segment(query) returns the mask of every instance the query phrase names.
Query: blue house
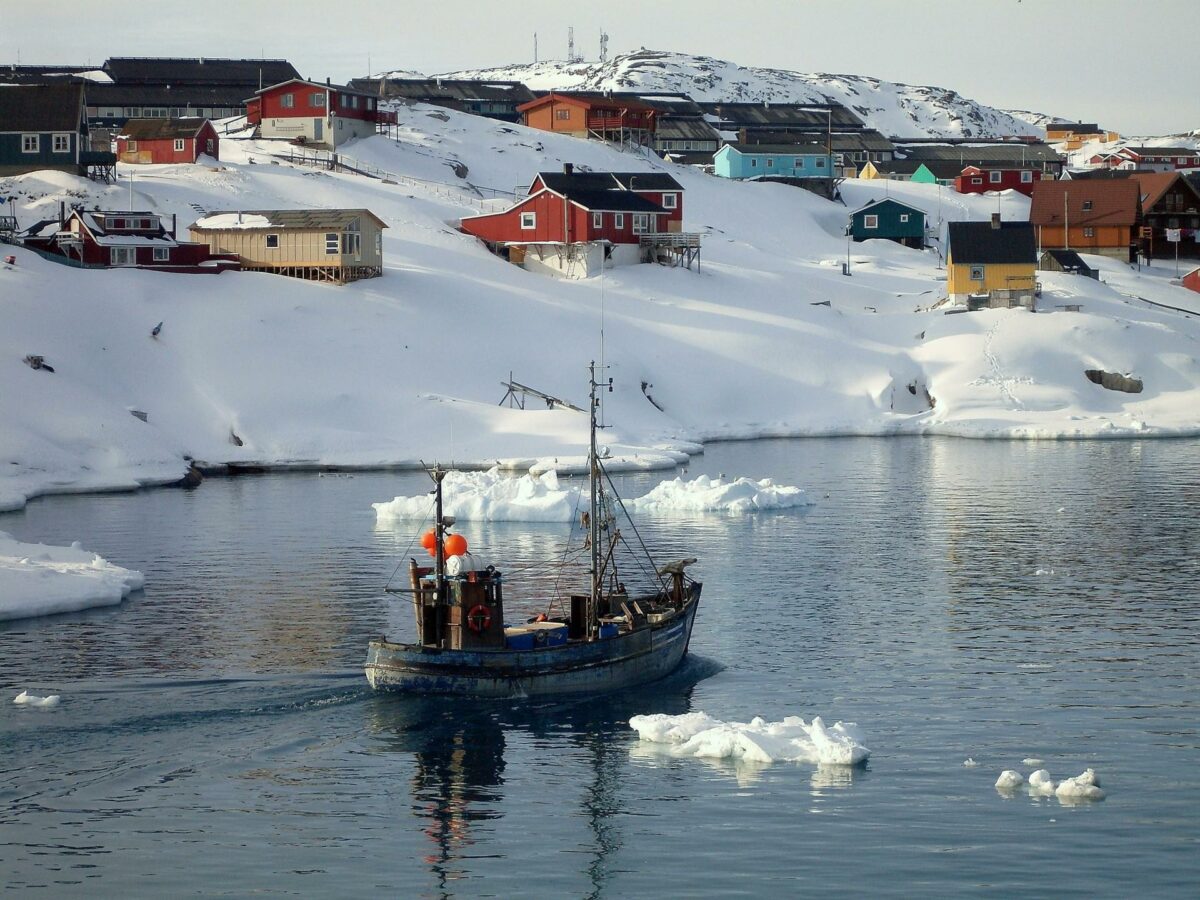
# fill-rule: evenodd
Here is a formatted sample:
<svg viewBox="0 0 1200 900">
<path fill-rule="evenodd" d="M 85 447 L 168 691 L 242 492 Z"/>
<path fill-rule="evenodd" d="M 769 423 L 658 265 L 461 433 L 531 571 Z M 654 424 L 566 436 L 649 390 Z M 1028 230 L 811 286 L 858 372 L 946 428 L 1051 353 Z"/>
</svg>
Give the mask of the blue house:
<svg viewBox="0 0 1200 900">
<path fill-rule="evenodd" d="M 735 179 L 746 179 L 768 177 L 813 178 L 832 178 L 831 153 L 823 141 L 791 144 L 767 144 L 733 143 L 724 145 L 714 156 L 714 171 L 717 176 Z"/>
<path fill-rule="evenodd" d="M 0 176 L 21 174 L 39 170 L 54 170 L 84 175 L 94 168 L 111 169 L 115 164 L 115 155 L 110 152 L 94 152 L 90 147 L 83 85 L 78 83 L 52 83 L 46 84 L 7 86 L 0 90 Z"/>
<path fill-rule="evenodd" d="M 891 240 L 906 246 L 921 249 L 924 244 L 926 214 L 922 210 L 890 198 L 871 202 L 851 213 L 848 231 L 855 243 L 870 239 L 882 239 Z"/>
</svg>

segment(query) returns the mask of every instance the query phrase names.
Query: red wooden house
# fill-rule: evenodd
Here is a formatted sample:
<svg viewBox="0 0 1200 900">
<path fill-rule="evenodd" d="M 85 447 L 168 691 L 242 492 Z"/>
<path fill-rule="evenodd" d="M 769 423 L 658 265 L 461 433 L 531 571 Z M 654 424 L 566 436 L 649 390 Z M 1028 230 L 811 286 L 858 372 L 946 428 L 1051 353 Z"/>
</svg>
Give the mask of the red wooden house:
<svg viewBox="0 0 1200 900">
<path fill-rule="evenodd" d="M 535 268 L 535 263 L 560 273 L 586 276 L 593 267 L 639 262 L 644 237 L 680 231 L 683 189 L 671 176 L 660 173 L 575 173 L 568 163 L 563 173 L 539 173 L 532 182 L 529 195 L 503 212 L 466 217 L 460 221 L 462 230 L 478 237 L 513 260 Z"/>
<path fill-rule="evenodd" d="M 119 161 L 127 163 L 195 163 L 200 153 L 219 160 L 219 135 L 209 120 L 200 118 L 179 118 L 175 119 L 129 119 L 120 130 L 117 140 L 117 153 Z"/>
<path fill-rule="evenodd" d="M 1200 168 L 1200 151 L 1182 147 L 1136 147 L 1126 146 L 1115 152 L 1115 165 L 1123 169 L 1130 169 L 1136 171 L 1155 171 L 1160 172 L 1186 170 Z"/>
<path fill-rule="evenodd" d="M 585 138 L 593 138 L 620 143 L 651 145 L 656 131 L 658 110 L 634 97 L 590 92 L 552 92 L 516 107 L 525 126 Z"/>
<path fill-rule="evenodd" d="M 169 232 L 157 214 L 143 211 L 122 212 L 75 209 L 58 221 L 46 221 L 33 226 L 23 235 L 22 244 L 46 257 L 62 257 L 68 263 L 88 268 L 135 267 L 174 272 L 211 273 L 240 268 L 238 255 L 211 253 L 207 244 L 176 241 L 174 224 Z"/>
<path fill-rule="evenodd" d="M 1180 283 L 1186 288 L 1195 292 L 1200 293 L 1200 266 L 1184 275 Z"/>
<path fill-rule="evenodd" d="M 991 191 L 1016 190 L 1028 196 L 1032 194 L 1034 184 L 1042 179 L 1042 171 L 1033 164 L 1014 166 L 1010 164 L 993 166 L 967 166 L 955 180 L 954 184 L 957 192 L 964 194 L 984 193 Z"/>
<path fill-rule="evenodd" d="M 255 97 L 247 99 L 247 122 L 258 126 L 261 137 L 282 138 L 328 149 L 335 149 L 352 138 L 369 136 L 376 133 L 378 123 L 389 118 L 379 108 L 377 96 L 340 85 L 293 79 L 257 91 Z"/>
</svg>

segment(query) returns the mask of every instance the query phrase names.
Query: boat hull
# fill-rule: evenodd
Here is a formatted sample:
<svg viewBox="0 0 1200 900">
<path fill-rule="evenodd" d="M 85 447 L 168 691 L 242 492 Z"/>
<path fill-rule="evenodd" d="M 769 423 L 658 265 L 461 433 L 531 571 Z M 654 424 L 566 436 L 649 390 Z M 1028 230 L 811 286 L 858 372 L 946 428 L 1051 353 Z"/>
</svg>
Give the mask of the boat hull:
<svg viewBox="0 0 1200 900">
<path fill-rule="evenodd" d="M 614 691 L 660 679 L 679 666 L 686 654 L 699 601 L 698 591 L 691 601 L 668 621 L 607 639 L 528 651 L 502 650 L 450 650 L 378 640 L 370 641 L 365 669 L 372 688 L 402 692 L 497 697 L 547 696 Z"/>
</svg>

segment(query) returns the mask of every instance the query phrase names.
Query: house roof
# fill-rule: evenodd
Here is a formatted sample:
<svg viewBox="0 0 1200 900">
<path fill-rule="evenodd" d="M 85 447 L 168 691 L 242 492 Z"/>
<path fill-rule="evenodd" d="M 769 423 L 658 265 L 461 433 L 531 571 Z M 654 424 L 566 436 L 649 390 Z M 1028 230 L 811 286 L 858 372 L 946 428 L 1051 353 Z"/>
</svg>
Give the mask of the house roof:
<svg viewBox="0 0 1200 900">
<path fill-rule="evenodd" d="M 51 83 L 63 80 L 74 80 L 93 81 L 99 79 L 107 80 L 107 76 L 100 72 L 96 66 L 64 65 L 0 65 L 0 84 L 30 84 Z"/>
<path fill-rule="evenodd" d="M 292 83 L 300 84 L 327 90 L 333 90 L 339 93 L 372 97 L 376 97 L 374 93 L 362 91 L 349 86 L 330 82 L 319 82 L 297 77 L 293 78 L 261 88 L 254 92 L 257 97 L 286 86 Z"/>
<path fill-rule="evenodd" d="M 629 191 L 633 190 L 654 191 L 683 191 L 682 187 L 670 174 L 659 172 L 574 172 L 570 173 L 556 172 L 540 172 L 537 177 L 549 188 L 559 193 L 569 190 L 610 190 Z"/>
<path fill-rule="evenodd" d="M 990 222 L 960 222 L 949 222 L 948 229 L 948 251 L 955 264 L 1035 264 L 1037 260 L 1034 226 L 1027 222 L 1001 222 L 997 228 Z"/>
<path fill-rule="evenodd" d="M 658 120 L 656 132 L 656 140 L 694 140 L 720 142 L 720 135 L 711 125 L 700 116 L 680 116 L 670 115 Z"/>
<path fill-rule="evenodd" d="M 196 136 L 208 120 L 201 117 L 189 117 L 187 118 L 159 119 L 129 119 L 121 129 L 121 137 L 137 140 L 147 140 L 189 138 Z"/>
<path fill-rule="evenodd" d="M 1061 156 L 1047 144 L 1040 142 L 1012 142 L 985 144 L 950 143 L 928 144 L 923 142 L 893 140 L 897 153 L 908 159 L 961 161 L 961 166 L 972 165 L 986 166 L 998 163 L 1024 163 L 1032 165 L 1047 162 L 1061 162 Z"/>
<path fill-rule="evenodd" d="M 851 212 L 850 215 L 854 216 L 880 206 L 889 205 L 921 214 L 923 216 L 927 214 L 924 211 L 917 207 L 904 203 L 893 198 L 888 197 L 877 200 L 873 200 Z"/>
<path fill-rule="evenodd" d="M 1045 126 L 1047 131 L 1069 131 L 1078 134 L 1083 134 L 1104 133 L 1097 124 L 1093 123 L 1059 122 L 1051 122 Z"/>
<path fill-rule="evenodd" d="M 1116 152 L 1127 152 L 1142 156 L 1195 157 L 1200 154 L 1196 149 L 1183 147 L 1163 147 L 1127 146 Z"/>
<path fill-rule="evenodd" d="M 571 187 L 564 191 L 555 191 L 562 194 L 570 201 L 590 211 L 607 211 L 641 213 L 663 213 L 664 209 L 639 194 L 625 190 L 596 190 L 577 187 Z"/>
<path fill-rule="evenodd" d="M 1200 194 L 1189 180 L 1184 178 L 1178 172 L 1135 172 L 1130 176 L 1140 187 L 1142 208 L 1143 212 L 1149 212 L 1175 184 L 1177 180 L 1183 183 L 1186 189 L 1197 195 L 1200 202 Z"/>
<path fill-rule="evenodd" d="M 0 132 L 28 131 L 35 132 L 77 132 L 83 117 L 84 87 L 78 83 L 62 82 L 62 83 L 9 86 L 0 89 Z"/>
<path fill-rule="evenodd" d="M 926 168 L 935 179 L 944 180 L 952 180 L 961 173 L 962 168 L 956 160 L 952 161 L 894 159 L 890 161 L 881 161 L 871 163 L 882 174 L 912 175 L 922 167 Z"/>
<path fill-rule="evenodd" d="M 1050 256 L 1059 264 L 1064 271 L 1070 272 L 1074 271 L 1086 273 L 1092 271 L 1091 267 L 1087 265 L 1076 251 L 1061 249 L 1049 249 L 1043 251 L 1043 256 Z"/>
<path fill-rule="evenodd" d="M 225 230 L 258 230 L 272 228 L 288 228 L 300 230 L 316 230 L 328 228 L 342 228 L 358 217 L 367 216 L 376 221 L 382 229 L 388 227 L 384 221 L 368 209 L 300 209 L 296 210 L 263 210 L 213 211 L 191 225 L 189 229 L 218 231 Z"/>
<path fill-rule="evenodd" d="M 168 108 L 213 107 L 240 108 L 245 105 L 245 97 L 250 91 L 250 86 L 227 85 L 147 84 L 96 84 L 87 86 L 87 100 L 90 106 L 101 107 L 155 106 Z"/>
<path fill-rule="evenodd" d="M 728 149 L 743 155 L 763 154 L 768 155 L 816 155 L 825 156 L 829 154 L 826 142 L 814 139 L 804 142 L 772 144 L 766 143 L 743 143 L 737 142 L 726 144 L 721 150 Z"/>
<path fill-rule="evenodd" d="M 1069 170 L 1064 172 L 1063 180 L 1074 181 L 1127 179 L 1134 173 L 1127 169 L 1097 168 L 1099 169 Z"/>
<path fill-rule="evenodd" d="M 113 57 L 106 61 L 103 68 L 115 82 L 127 85 L 140 84 L 205 85 L 235 85 L 241 87 L 275 84 L 300 77 L 300 73 L 285 59 L 232 59 L 207 57 L 185 58 L 155 57 Z"/>
<path fill-rule="evenodd" d="M 534 93 L 521 82 L 497 80 L 470 80 L 435 78 L 422 79 L 353 79 L 350 83 L 350 88 L 374 95 L 436 104 L 448 101 L 463 103 L 474 101 L 501 102 L 520 104 L 534 99 Z"/>
<path fill-rule="evenodd" d="M 718 118 L 723 128 L 796 128 L 813 131 L 824 131 L 831 126 L 836 129 L 851 130 L 864 128 L 864 121 L 841 104 L 751 103 L 702 102 L 698 105 L 707 113 Z"/>
<path fill-rule="evenodd" d="M 643 102 L 637 94 L 625 93 L 562 91 L 551 91 L 517 107 L 517 111 L 521 112 L 541 106 L 553 101 L 565 102 L 587 108 L 598 106 L 618 106 L 629 111 L 645 111 L 658 112 L 657 108 Z"/>
<path fill-rule="evenodd" d="M 1034 184 L 1029 220 L 1034 225 L 1062 227 L 1065 215 L 1068 224 L 1079 227 L 1101 225 L 1132 227 L 1136 224 L 1139 212 L 1139 190 L 1136 182 L 1129 179 L 1094 179 L 1081 181 L 1041 181 Z M 1090 204 L 1090 208 L 1085 210 L 1085 204 Z"/>
</svg>

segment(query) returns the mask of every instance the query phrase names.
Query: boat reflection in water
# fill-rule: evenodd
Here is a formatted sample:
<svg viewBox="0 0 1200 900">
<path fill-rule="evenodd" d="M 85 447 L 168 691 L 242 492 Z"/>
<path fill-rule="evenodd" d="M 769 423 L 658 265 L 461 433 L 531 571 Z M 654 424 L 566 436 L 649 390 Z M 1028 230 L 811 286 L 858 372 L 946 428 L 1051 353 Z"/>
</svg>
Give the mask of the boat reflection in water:
<svg viewBox="0 0 1200 900">
<path fill-rule="evenodd" d="M 368 728 L 385 752 L 412 754 L 415 763 L 410 780 L 411 808 L 431 846 L 423 856 L 435 880 L 435 896 L 452 896 L 457 881 L 483 876 L 471 862 L 503 856 L 502 845 L 489 850 L 489 843 L 511 843 L 512 836 L 496 841 L 506 804 L 514 802 L 516 788 L 506 788 L 506 771 L 510 765 L 528 770 L 538 752 L 568 753 L 585 761 L 586 773 L 579 801 L 581 815 L 592 833 L 591 857 L 581 872 L 599 895 L 608 875 L 608 860 L 622 845 L 618 790 L 630 762 L 629 742 L 637 740 L 627 723 L 632 716 L 650 710 L 676 715 L 690 711 L 694 685 L 720 670 L 720 665 L 692 656 L 677 672 L 655 684 L 652 690 L 585 699 L 511 703 L 502 701 L 468 704 L 459 699 L 417 695 L 373 694 L 368 707 Z M 542 748 L 566 742 L 565 746 L 535 751 L 530 745 Z"/>
</svg>

